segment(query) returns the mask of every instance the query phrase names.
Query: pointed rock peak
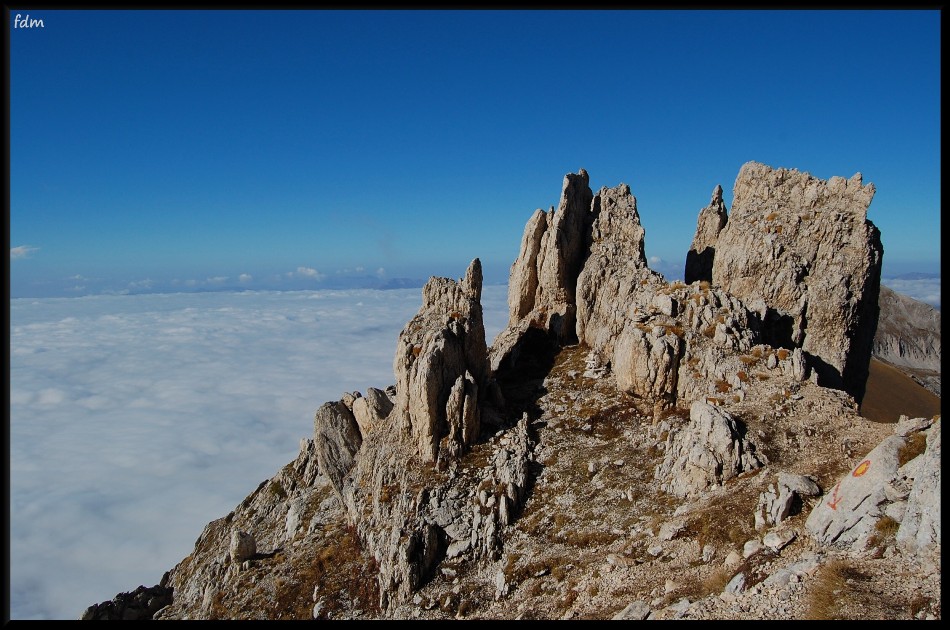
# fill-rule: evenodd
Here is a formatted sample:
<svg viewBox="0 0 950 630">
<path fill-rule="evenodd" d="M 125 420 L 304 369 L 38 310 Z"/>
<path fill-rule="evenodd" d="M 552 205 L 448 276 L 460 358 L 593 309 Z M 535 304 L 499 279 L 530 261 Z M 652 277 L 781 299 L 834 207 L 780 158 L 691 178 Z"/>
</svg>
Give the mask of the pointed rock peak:
<svg viewBox="0 0 950 630">
<path fill-rule="evenodd" d="M 713 207 L 723 205 L 723 191 L 722 186 L 717 184 L 715 188 L 712 193 L 711 200 L 709 205 Z"/>
<path fill-rule="evenodd" d="M 475 258 L 470 264 L 462 281 L 462 288 L 467 297 L 480 302 L 483 281 L 482 268 L 479 258 Z"/>
<path fill-rule="evenodd" d="M 563 183 L 563 188 L 567 189 L 569 185 L 574 184 L 584 187 L 589 186 L 589 177 L 588 172 L 582 168 L 575 174 L 571 173 L 566 174 Z"/>
</svg>

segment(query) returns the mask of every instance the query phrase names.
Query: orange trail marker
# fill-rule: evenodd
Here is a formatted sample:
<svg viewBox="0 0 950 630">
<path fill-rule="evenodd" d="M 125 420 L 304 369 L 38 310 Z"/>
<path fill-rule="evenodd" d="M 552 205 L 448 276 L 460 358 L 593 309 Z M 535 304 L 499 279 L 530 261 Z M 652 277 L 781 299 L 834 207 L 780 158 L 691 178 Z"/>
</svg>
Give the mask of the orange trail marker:
<svg viewBox="0 0 950 630">
<path fill-rule="evenodd" d="M 853 477 L 859 477 L 865 474 L 870 467 L 871 464 L 870 460 L 864 460 L 855 469 L 852 474 Z"/>
</svg>

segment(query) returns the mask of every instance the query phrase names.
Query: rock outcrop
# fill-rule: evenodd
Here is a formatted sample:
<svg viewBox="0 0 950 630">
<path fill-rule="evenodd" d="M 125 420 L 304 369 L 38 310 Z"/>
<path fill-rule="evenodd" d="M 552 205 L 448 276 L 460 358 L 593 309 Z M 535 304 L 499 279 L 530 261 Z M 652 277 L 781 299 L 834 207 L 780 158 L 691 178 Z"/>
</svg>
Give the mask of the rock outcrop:
<svg viewBox="0 0 950 630">
<path fill-rule="evenodd" d="M 928 432 L 926 440 L 926 449 L 923 455 L 914 460 L 906 472 L 913 482 L 896 536 L 896 543 L 913 551 L 931 549 L 941 544 L 941 422 L 936 422 Z"/>
<path fill-rule="evenodd" d="M 763 317 L 765 341 L 775 347 L 802 348 L 821 385 L 843 389 L 860 402 L 863 396 L 879 310 L 878 301 L 883 250 L 878 229 L 867 218 L 867 210 L 875 191 L 872 184 L 863 185 L 860 173 L 847 180 L 837 176 L 825 181 L 795 170 L 775 169 L 751 161 L 742 167 L 734 185 L 733 204 L 726 224 L 716 239 L 711 281 L 760 311 Z"/>
<path fill-rule="evenodd" d="M 321 406 L 315 414 L 314 425 L 314 440 L 317 458 L 321 472 L 327 476 L 337 493 L 342 497 L 344 478 L 354 464 L 356 453 L 363 442 L 358 423 L 349 407 L 342 401 L 328 402 Z"/>
<path fill-rule="evenodd" d="M 400 427 L 414 437 L 419 455 L 426 461 L 436 461 L 441 449 L 453 456 L 466 449 L 479 435 L 483 401 L 496 394 L 490 383 L 490 370 L 481 308 L 482 272 L 480 261 L 475 258 L 460 281 L 444 278 L 431 278 L 424 287 L 422 308 L 400 332 L 393 366 L 396 379 L 396 399 L 393 411 Z"/>
<path fill-rule="evenodd" d="M 810 534 L 821 543 L 845 546 L 857 551 L 865 550 L 885 519 L 900 524 L 896 534 L 897 542 L 912 550 L 932 548 L 940 542 L 940 502 L 937 494 L 940 481 L 940 423 L 931 421 L 918 424 L 924 432 L 905 433 L 903 425 L 898 425 L 896 434 L 886 438 L 825 493 L 808 517 L 805 524 Z M 922 456 L 914 446 L 926 444 Z"/>
<path fill-rule="evenodd" d="M 110 600 L 89 607 L 81 614 L 80 620 L 138 620 L 151 619 L 158 611 L 172 603 L 173 589 L 166 586 L 164 579 L 161 584 L 151 587 L 140 586 L 132 592 L 120 593 Z"/>
<path fill-rule="evenodd" d="M 726 224 L 728 216 L 722 195 L 723 191 L 721 186 L 717 185 L 713 192 L 709 205 L 701 210 L 698 217 L 696 231 L 687 255 L 684 275 L 685 283 L 690 284 L 697 281 L 711 282 L 716 243 L 719 234 Z"/>
<path fill-rule="evenodd" d="M 589 346 L 603 362 L 611 362 L 614 352 L 614 344 L 627 325 L 635 319 L 634 313 L 648 309 L 671 312 L 675 305 L 668 300 L 653 306 L 654 297 L 666 284 L 663 275 L 648 269 L 644 243 L 645 232 L 641 224 L 635 199 L 626 183 L 613 188 L 602 188 L 593 201 L 592 210 L 593 221 L 586 259 L 577 279 L 577 312 L 576 335 L 579 341 Z"/>
<path fill-rule="evenodd" d="M 589 228 L 592 198 L 588 174 L 583 168 L 576 174 L 568 174 L 564 177 L 559 205 L 546 213 L 539 209 L 530 218 L 525 229 L 520 253 L 511 270 L 509 288 L 510 328 L 525 319 L 535 322 L 560 340 L 567 341 L 573 340 L 576 309 L 575 294 L 577 276 L 583 263 L 586 247 L 586 235 Z"/>
</svg>

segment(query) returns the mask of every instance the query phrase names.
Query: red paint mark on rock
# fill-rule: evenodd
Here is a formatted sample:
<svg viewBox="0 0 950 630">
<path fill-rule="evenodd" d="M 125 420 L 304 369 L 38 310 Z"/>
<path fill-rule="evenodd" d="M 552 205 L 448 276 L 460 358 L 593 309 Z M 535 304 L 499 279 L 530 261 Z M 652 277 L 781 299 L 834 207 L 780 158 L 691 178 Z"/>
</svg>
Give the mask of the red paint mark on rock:
<svg viewBox="0 0 950 630">
<path fill-rule="evenodd" d="M 835 487 L 832 494 L 832 500 L 827 504 L 832 510 L 836 510 L 838 505 L 842 499 L 838 497 L 839 486 L 840 488 L 840 481 Z"/>
</svg>

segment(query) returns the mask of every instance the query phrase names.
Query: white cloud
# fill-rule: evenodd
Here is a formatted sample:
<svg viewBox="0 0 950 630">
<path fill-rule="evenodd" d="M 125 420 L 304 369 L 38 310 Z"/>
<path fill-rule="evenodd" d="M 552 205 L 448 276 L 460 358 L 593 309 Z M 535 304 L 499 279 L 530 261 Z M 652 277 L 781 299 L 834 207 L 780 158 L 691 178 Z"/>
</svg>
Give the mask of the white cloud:
<svg viewBox="0 0 950 630">
<path fill-rule="evenodd" d="M 245 273 L 241 273 L 238 278 L 239 282 L 243 283 L 247 283 L 253 280 L 253 279 L 252 275 Z"/>
<path fill-rule="evenodd" d="M 299 276 L 320 280 L 324 278 L 324 274 L 323 274 L 315 269 L 301 266 L 297 268 L 296 273 Z"/>
<path fill-rule="evenodd" d="M 228 277 L 222 276 L 217 276 L 213 277 L 206 278 L 206 282 L 210 284 L 219 284 L 223 283 L 228 280 Z"/>
<path fill-rule="evenodd" d="M 379 267 L 376 271 L 376 275 L 381 278 L 385 276 L 385 270 L 383 267 Z"/>
<path fill-rule="evenodd" d="M 660 264 L 664 262 L 663 259 L 658 256 L 652 256 L 647 260 L 651 264 L 656 265 Z"/>
<path fill-rule="evenodd" d="M 10 254 L 10 259 L 13 260 L 30 257 L 28 256 L 40 248 L 27 245 L 22 245 L 15 247 L 11 247 Z"/>
<path fill-rule="evenodd" d="M 355 272 L 360 273 L 361 273 L 365 270 L 363 266 L 358 266 L 355 268 Z"/>
<path fill-rule="evenodd" d="M 142 280 L 129 282 L 127 286 L 130 289 L 150 289 L 153 285 L 153 281 L 149 278 Z"/>
<path fill-rule="evenodd" d="M 89 606 L 141 585 L 151 586 L 190 552 L 205 524 L 228 513 L 250 492 L 296 456 L 300 437 L 311 437 L 313 412 L 324 402 L 338 399 L 345 392 L 393 384 L 392 363 L 398 332 L 420 306 L 420 289 L 387 291 L 357 290 L 328 291 L 187 293 L 90 296 L 81 300 L 11 299 L 10 448 L 10 613 L 13 618 L 75 619 Z M 485 286 L 483 304 L 487 339 L 491 341 L 507 322 L 506 286 Z"/>
</svg>

